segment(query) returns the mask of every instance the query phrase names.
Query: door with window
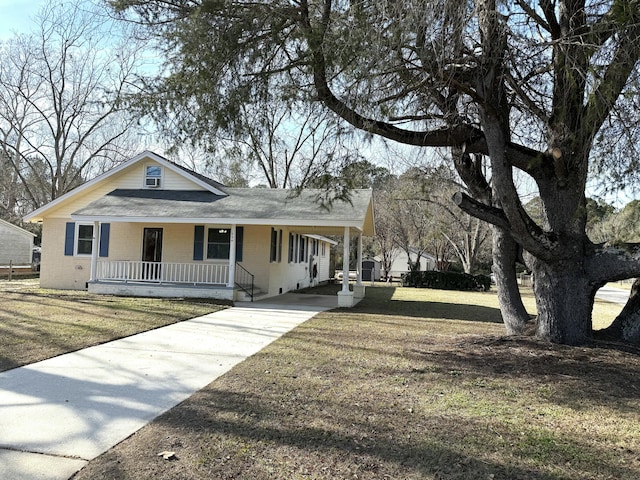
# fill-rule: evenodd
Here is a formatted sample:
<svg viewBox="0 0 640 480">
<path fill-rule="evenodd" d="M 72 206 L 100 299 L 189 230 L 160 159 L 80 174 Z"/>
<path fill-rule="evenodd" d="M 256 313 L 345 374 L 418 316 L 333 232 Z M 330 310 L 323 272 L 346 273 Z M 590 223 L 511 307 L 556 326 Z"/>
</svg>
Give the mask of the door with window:
<svg viewBox="0 0 640 480">
<path fill-rule="evenodd" d="M 143 280 L 161 280 L 162 245 L 163 233 L 163 228 L 144 228 L 143 239 L 143 250 L 142 254 L 143 268 Z"/>
</svg>

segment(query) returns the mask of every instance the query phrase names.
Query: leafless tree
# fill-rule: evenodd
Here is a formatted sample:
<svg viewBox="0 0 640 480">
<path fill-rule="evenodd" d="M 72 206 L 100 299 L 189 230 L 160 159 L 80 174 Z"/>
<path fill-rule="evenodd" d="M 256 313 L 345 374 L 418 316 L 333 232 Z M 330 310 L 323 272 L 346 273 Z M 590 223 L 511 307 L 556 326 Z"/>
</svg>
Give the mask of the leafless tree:
<svg viewBox="0 0 640 480">
<path fill-rule="evenodd" d="M 91 176 L 98 174 L 130 155 L 137 146 L 137 119 L 130 114 L 124 101 L 126 96 L 136 91 L 137 77 L 142 60 L 142 49 L 120 31 L 103 11 L 85 2 L 58 3 L 52 1 L 44 6 L 35 19 L 35 33 L 17 36 L 0 45 L 3 60 L 0 65 L 0 150 L 4 159 L 12 166 L 16 181 L 10 188 L 16 188 L 19 182 L 33 208 L 64 194 Z"/>
</svg>

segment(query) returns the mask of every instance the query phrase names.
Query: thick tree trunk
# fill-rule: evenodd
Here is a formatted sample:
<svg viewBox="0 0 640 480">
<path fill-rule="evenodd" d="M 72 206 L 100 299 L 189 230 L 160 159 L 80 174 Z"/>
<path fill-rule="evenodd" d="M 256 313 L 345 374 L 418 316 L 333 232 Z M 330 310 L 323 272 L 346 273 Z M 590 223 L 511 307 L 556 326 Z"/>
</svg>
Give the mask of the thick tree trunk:
<svg viewBox="0 0 640 480">
<path fill-rule="evenodd" d="M 592 330 L 591 317 L 595 294 L 595 289 L 593 285 L 576 264 L 571 262 L 559 262 L 551 265 L 538 259 L 533 259 L 530 266 L 534 277 L 534 289 L 538 313 L 536 334 L 539 338 L 556 343 L 572 345 L 578 345 L 586 343 L 591 340 Z"/>
<path fill-rule="evenodd" d="M 498 298 L 501 312 L 506 329 L 508 335 L 520 335 L 524 333 L 526 325 L 530 319 L 523 304 L 518 285 L 515 266 L 518 256 L 518 245 L 505 230 L 498 227 L 493 227 L 493 242 L 492 246 L 493 264 L 492 270 L 495 276 Z"/>
<path fill-rule="evenodd" d="M 632 287 L 629 299 L 621 312 L 610 326 L 601 331 L 597 332 L 598 337 L 640 345 L 640 279 L 636 279 Z"/>
</svg>

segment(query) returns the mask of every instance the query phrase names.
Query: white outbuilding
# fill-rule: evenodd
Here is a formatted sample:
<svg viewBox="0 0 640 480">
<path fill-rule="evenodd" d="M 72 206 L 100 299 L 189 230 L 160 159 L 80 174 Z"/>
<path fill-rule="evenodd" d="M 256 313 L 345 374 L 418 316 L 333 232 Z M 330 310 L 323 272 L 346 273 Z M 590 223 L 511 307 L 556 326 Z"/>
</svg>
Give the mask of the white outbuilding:
<svg viewBox="0 0 640 480">
<path fill-rule="evenodd" d="M 8 265 L 11 263 L 14 265 L 29 265 L 32 261 L 32 254 L 34 243 L 34 234 L 15 225 L 4 220 L 0 220 L 0 265 Z"/>
</svg>

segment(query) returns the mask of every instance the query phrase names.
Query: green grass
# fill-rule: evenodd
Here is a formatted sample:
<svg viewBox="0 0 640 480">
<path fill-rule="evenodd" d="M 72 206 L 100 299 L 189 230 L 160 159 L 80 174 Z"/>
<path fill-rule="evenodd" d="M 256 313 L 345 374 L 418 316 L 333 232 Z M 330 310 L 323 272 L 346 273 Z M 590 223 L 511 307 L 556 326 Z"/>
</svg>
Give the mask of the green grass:
<svg viewBox="0 0 640 480">
<path fill-rule="evenodd" d="M 367 298 L 354 308 L 323 312 L 278 340 L 91 463 L 77 476 L 77 480 L 150 478 L 178 480 L 195 479 L 450 479 L 558 480 L 609 479 L 634 480 L 640 477 L 640 356 L 606 347 L 573 347 L 545 344 L 531 338 L 504 338 L 495 294 L 448 292 L 433 290 L 383 287 L 367 289 Z M 167 462 L 155 455 L 162 450 L 176 451 L 177 461 Z"/>
</svg>

